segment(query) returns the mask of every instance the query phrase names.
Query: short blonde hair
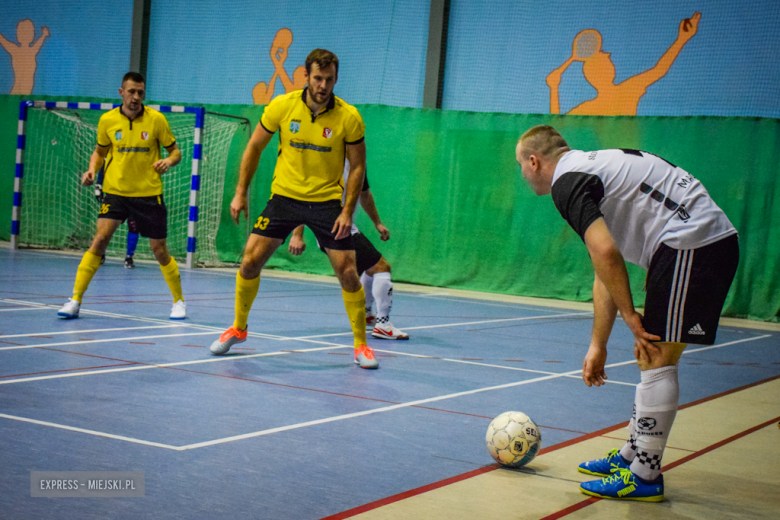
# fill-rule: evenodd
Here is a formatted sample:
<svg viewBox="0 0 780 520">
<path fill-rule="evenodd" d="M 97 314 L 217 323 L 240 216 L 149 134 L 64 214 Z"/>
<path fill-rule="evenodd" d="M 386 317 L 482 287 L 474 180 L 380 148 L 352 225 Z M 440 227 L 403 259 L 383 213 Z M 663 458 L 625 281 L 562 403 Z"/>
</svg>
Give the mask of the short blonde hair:
<svg viewBox="0 0 780 520">
<path fill-rule="evenodd" d="M 527 159 L 532 154 L 538 155 L 549 158 L 558 156 L 570 150 L 568 144 L 558 131 L 549 125 L 538 125 L 525 132 L 520 138 L 518 142 L 522 144 L 522 156 Z"/>
</svg>

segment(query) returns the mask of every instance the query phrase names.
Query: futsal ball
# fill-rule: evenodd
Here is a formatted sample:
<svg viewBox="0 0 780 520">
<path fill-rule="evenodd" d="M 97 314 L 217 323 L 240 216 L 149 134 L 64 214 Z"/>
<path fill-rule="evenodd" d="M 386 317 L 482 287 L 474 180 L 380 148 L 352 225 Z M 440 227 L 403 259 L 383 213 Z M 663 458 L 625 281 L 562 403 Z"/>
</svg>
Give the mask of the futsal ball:
<svg viewBox="0 0 780 520">
<path fill-rule="evenodd" d="M 541 434 L 537 426 L 530 417 L 521 412 L 510 411 L 501 414 L 490 423 L 486 436 L 486 442 L 488 451 L 493 458 L 502 465 L 512 468 L 520 468 L 533 460 L 541 448 Z"/>
</svg>

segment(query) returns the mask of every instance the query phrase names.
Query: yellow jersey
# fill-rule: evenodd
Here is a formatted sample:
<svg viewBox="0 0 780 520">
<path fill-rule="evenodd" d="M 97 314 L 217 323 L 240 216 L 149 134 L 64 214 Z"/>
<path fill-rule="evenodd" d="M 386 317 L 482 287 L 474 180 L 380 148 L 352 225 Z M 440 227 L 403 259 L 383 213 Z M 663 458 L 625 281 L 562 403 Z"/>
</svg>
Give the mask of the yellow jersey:
<svg viewBox="0 0 780 520">
<path fill-rule="evenodd" d="M 145 106 L 137 117 L 131 120 L 123 112 L 121 106 L 102 114 L 98 124 L 97 144 L 102 147 L 109 147 L 109 152 L 106 158 L 105 174 L 103 182 L 103 191 L 110 194 L 131 197 L 140 197 L 162 195 L 163 188 L 159 173 L 154 170 L 153 164 L 161 158 L 160 146 L 167 148 L 176 143 L 164 114 Z"/>
<path fill-rule="evenodd" d="M 260 122 L 264 129 L 271 133 L 279 132 L 279 151 L 271 189 L 272 195 L 279 195 L 303 201 L 316 202 L 341 199 L 344 188 L 342 177 L 345 161 L 346 145 L 357 144 L 364 140 L 365 125 L 357 109 L 333 95 L 324 110 L 315 116 L 306 103 L 307 88 L 274 98 L 266 108 Z"/>
</svg>

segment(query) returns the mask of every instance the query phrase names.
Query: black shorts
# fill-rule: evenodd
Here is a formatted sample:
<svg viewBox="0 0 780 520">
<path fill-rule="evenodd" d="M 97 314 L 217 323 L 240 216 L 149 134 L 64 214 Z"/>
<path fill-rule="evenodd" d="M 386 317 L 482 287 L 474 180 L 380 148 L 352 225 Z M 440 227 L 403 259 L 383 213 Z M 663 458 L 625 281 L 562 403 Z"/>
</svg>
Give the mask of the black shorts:
<svg viewBox="0 0 780 520">
<path fill-rule="evenodd" d="M 104 193 L 98 217 L 124 221 L 129 218 L 135 221 L 135 227 L 140 235 L 146 238 L 157 239 L 167 239 L 167 210 L 162 195 L 145 197 L 128 197 Z"/>
<path fill-rule="evenodd" d="M 736 234 L 706 246 L 690 250 L 677 250 L 661 244 L 653 256 L 647 276 L 647 294 L 645 304 L 644 328 L 647 332 L 660 336 L 664 342 L 710 345 L 714 344 L 720 315 L 739 262 L 739 246 Z"/>
<path fill-rule="evenodd" d="M 340 250 L 354 250 L 353 240 L 351 236 L 337 241 L 332 231 L 333 227 L 342 210 L 341 200 L 333 200 L 322 202 L 306 202 L 278 195 L 273 195 L 254 225 L 252 233 L 265 237 L 285 240 L 294 229 L 300 225 L 305 225 L 313 231 L 319 244 L 329 249 Z"/>
<path fill-rule="evenodd" d="M 362 275 L 366 271 L 378 263 L 382 256 L 382 255 L 367 238 L 361 233 L 359 232 L 352 235 L 356 257 L 356 264 L 358 275 Z M 325 252 L 325 248 L 321 246 L 318 240 L 318 246 L 321 251 Z"/>
</svg>

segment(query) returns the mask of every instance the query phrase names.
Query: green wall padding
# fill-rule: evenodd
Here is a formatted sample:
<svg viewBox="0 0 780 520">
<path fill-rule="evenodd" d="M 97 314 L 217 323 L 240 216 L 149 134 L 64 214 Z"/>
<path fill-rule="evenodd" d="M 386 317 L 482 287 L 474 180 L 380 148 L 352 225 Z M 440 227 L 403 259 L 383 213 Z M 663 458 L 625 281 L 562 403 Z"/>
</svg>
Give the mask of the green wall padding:
<svg viewBox="0 0 780 520">
<path fill-rule="evenodd" d="M 780 147 L 780 121 L 774 119 L 702 117 L 603 117 L 495 114 L 402 108 L 370 105 L 358 107 L 365 119 L 369 179 L 382 219 L 391 231 L 391 240 L 382 244 L 368 217 L 359 211 L 356 223 L 391 263 L 395 281 L 498 293 L 582 301 L 590 301 L 593 273 L 585 246 L 557 213 L 550 197 L 536 197 L 523 181 L 514 157 L 515 143 L 522 132 L 536 124 L 551 124 L 561 132 L 572 148 L 587 150 L 618 147 L 648 150 L 679 165 L 701 180 L 740 233 L 741 263 L 723 314 L 777 322 L 780 315 L 780 193 L 776 152 Z M 9 240 L 19 96 L 0 96 L 0 168 L 7 174 L 0 176 L 0 239 Z M 225 198 L 217 244 L 222 261 L 233 262 L 239 259 L 244 245 L 239 228 L 229 219 L 229 206 L 235 188 L 244 141 L 233 145 L 230 165 L 225 173 Z M 292 257 L 284 245 L 270 261 L 268 267 L 318 274 L 332 274 L 327 258 L 316 247 L 313 235 L 306 230 L 308 248 L 302 257 Z M 268 199 L 278 143 L 275 137 L 267 147 L 250 189 L 250 219 L 257 217 Z M 208 105 L 207 110 L 249 118 L 254 128 L 262 113 L 262 106 Z M 636 305 L 643 305 L 644 270 L 629 266 Z"/>
</svg>

